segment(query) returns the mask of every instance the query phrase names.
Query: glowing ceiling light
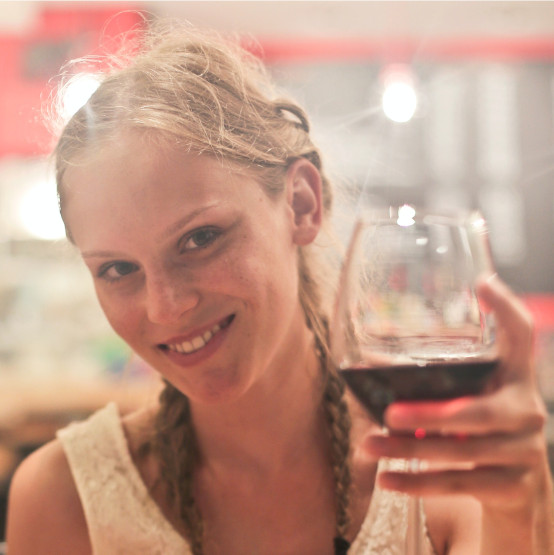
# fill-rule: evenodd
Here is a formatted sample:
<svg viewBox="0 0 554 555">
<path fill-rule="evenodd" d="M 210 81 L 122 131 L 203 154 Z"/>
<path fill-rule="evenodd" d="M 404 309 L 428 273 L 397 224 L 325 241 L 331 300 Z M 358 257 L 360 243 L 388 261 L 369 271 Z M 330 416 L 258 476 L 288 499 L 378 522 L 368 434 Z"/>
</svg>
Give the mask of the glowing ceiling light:
<svg viewBox="0 0 554 555">
<path fill-rule="evenodd" d="M 399 226 L 406 227 L 413 225 L 415 222 L 414 217 L 416 213 L 415 209 L 411 206 L 407 205 L 404 205 L 398 208 L 398 216 L 397 223 Z"/>
<path fill-rule="evenodd" d="M 404 123 L 410 121 L 416 112 L 418 101 L 417 94 L 415 89 L 413 76 L 409 67 L 402 65 L 394 65 L 385 70 L 383 76 L 383 83 L 384 87 L 382 97 L 382 108 L 386 116 L 393 121 L 400 123 Z"/>
<path fill-rule="evenodd" d="M 84 73 L 74 76 L 68 83 L 63 93 L 62 105 L 63 117 L 64 121 L 68 121 L 88 100 L 98 87 L 100 83 L 99 79 L 96 75 L 88 73 Z"/>
<path fill-rule="evenodd" d="M 55 187 L 55 184 L 51 181 L 44 181 L 33 186 L 24 193 L 19 204 L 18 214 L 20 223 L 27 233 L 36 238 L 47 240 L 56 240 L 65 237 L 65 229 L 59 211 Z"/>
</svg>

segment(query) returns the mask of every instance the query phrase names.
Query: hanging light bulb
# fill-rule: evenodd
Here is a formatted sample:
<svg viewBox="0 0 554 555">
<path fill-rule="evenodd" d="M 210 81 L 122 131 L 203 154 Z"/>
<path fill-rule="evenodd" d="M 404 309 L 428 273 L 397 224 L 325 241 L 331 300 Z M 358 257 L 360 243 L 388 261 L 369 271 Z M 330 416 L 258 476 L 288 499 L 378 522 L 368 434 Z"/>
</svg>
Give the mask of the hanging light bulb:
<svg viewBox="0 0 554 555">
<path fill-rule="evenodd" d="M 386 116 L 391 120 L 400 123 L 404 123 L 410 121 L 413 117 L 417 109 L 418 101 L 413 74 L 409 66 L 401 64 L 396 64 L 386 67 L 382 75 L 383 88 L 382 99 L 382 109 Z"/>
<path fill-rule="evenodd" d="M 398 214 L 397 225 L 404 227 L 408 227 L 414 225 L 415 223 L 414 217 L 417 211 L 411 206 L 406 204 L 398 208 Z"/>
</svg>

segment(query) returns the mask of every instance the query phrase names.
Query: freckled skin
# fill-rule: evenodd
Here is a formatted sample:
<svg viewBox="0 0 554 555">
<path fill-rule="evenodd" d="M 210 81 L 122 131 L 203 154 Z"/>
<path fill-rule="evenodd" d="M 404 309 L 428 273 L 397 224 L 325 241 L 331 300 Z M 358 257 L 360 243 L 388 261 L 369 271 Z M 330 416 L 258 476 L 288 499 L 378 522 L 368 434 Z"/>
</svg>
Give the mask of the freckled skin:
<svg viewBox="0 0 554 555">
<path fill-rule="evenodd" d="M 276 199 L 268 197 L 253 177 L 233 172 L 215 159 L 168 150 L 161 153 L 150 147 L 143 156 L 136 156 L 141 147 L 141 137 L 129 135 L 106 157 L 67 170 L 65 181 L 67 191 L 66 218 L 75 241 L 92 273 L 99 300 L 113 328 L 136 352 L 191 398 L 203 402 L 234 398 L 259 381 L 272 380 L 280 368 L 291 366 L 295 351 L 306 335 L 297 296 L 296 246 L 292 238 L 291 223 L 293 218 L 284 196 Z M 184 369 L 171 363 L 157 345 L 180 334 L 231 315 L 235 315 L 222 348 L 201 366 Z M 210 246 L 182 253 L 183 236 L 206 225 L 221 230 L 221 234 Z M 98 276 L 99 268 L 113 260 L 130 262 L 138 268 L 114 283 Z M 197 211 L 202 211 L 189 222 L 168 234 L 171 225 Z M 87 256 L 97 251 L 109 251 L 108 256 Z"/>
</svg>

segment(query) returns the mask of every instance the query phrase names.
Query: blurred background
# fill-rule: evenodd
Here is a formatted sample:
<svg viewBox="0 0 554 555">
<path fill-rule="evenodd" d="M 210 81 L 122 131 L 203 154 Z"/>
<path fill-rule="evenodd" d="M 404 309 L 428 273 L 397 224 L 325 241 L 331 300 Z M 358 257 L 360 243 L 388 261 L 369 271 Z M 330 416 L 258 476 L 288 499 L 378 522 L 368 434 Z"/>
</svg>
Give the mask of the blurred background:
<svg viewBox="0 0 554 555">
<path fill-rule="evenodd" d="M 74 418 L 83 417 L 113 398 L 125 411 L 156 396 L 158 381 L 148 367 L 132 355 L 108 327 L 96 303 L 90 279 L 73 249 L 66 242 L 58 212 L 49 154 L 54 140 L 45 116 L 63 64 L 72 58 L 114 50 L 119 36 L 142 20 L 137 12 L 178 18 L 242 36 L 262 56 L 281 87 L 306 107 L 329 170 L 347 193 L 339 198 L 337 222 L 344 237 L 348 232 L 347 223 L 359 203 L 407 202 L 440 209 L 463 208 L 481 210 L 489 221 L 493 254 L 500 275 L 520 294 L 535 316 L 537 327 L 537 359 L 540 387 L 551 410 L 554 405 L 554 2 L 381 2 L 257 1 L 47 2 L 0 0 L 0 542 L 3 537 L 5 496 L 12 472 L 20 458 L 54 436 L 55 430 Z M 61 106 L 67 118 L 91 93 L 96 82 L 90 74 L 68 90 Z"/>
</svg>

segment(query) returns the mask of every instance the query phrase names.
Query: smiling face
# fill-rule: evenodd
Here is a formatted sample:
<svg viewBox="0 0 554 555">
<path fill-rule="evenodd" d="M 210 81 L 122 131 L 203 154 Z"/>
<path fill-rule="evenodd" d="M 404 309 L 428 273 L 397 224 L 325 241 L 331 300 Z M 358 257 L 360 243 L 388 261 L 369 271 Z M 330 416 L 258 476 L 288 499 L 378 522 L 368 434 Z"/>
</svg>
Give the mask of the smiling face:
<svg viewBox="0 0 554 555">
<path fill-rule="evenodd" d="M 113 328 L 135 351 L 192 400 L 203 402 L 235 398 L 259 381 L 277 379 L 283 368 L 294 367 L 298 355 L 309 341 L 309 335 L 298 299 L 297 248 L 299 243 L 307 242 L 292 204 L 305 208 L 292 191 L 271 199 L 252 175 L 235 170 L 214 158 L 148 145 L 140 135 L 127 134 L 108 154 L 68 168 L 64 177 L 64 216 L 73 238 L 91 272 L 100 303 Z M 286 181 L 297 180 L 288 171 Z"/>
</svg>

